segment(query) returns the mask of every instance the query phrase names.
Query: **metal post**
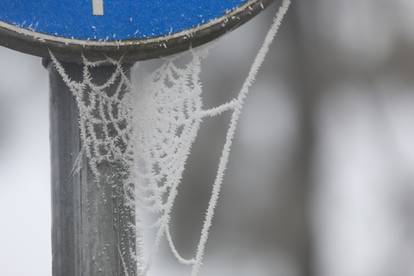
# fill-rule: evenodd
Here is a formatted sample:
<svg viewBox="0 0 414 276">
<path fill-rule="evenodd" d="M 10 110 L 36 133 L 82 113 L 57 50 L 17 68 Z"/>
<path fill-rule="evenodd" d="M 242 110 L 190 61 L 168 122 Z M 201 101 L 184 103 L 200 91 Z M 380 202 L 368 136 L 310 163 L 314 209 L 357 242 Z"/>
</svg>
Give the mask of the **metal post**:
<svg viewBox="0 0 414 276">
<path fill-rule="evenodd" d="M 81 144 L 78 123 L 79 112 L 74 98 L 59 74 L 49 62 L 45 61 L 45 65 L 48 69 L 50 76 L 50 128 L 52 175 L 52 241 L 53 263 L 53 276 L 137 276 L 135 256 L 136 247 L 135 232 L 131 226 L 135 223 L 135 209 L 127 206 L 124 197 L 122 181 L 119 177 L 120 173 L 123 169 L 120 164 L 107 164 L 102 170 L 100 180 L 96 181 L 84 157 L 80 156 L 81 164 L 78 171 L 73 171 L 81 150 Z M 74 63 L 62 63 L 70 76 L 75 79 L 82 77 L 82 66 Z M 102 66 L 98 68 L 97 81 L 102 80 L 112 72 L 110 66 Z"/>
</svg>

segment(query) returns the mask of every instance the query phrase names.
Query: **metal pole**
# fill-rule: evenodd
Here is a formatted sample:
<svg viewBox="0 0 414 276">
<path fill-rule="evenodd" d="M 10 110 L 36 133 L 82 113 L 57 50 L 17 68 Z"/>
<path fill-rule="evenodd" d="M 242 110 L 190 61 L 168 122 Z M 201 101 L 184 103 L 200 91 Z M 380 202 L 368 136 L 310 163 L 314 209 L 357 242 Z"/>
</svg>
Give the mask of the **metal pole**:
<svg viewBox="0 0 414 276">
<path fill-rule="evenodd" d="M 73 171 L 81 150 L 81 144 L 78 124 L 79 114 L 77 106 L 72 94 L 52 64 L 45 59 L 44 64 L 48 69 L 50 77 L 50 128 L 52 175 L 52 234 L 53 276 L 137 276 L 135 256 L 136 247 L 135 232 L 131 226 L 135 224 L 135 209 L 127 206 L 123 191 L 122 179 L 118 178 L 123 169 L 121 164 L 106 164 L 98 181 L 94 180 L 94 175 L 88 167 L 85 157 L 80 157 L 81 164 L 78 171 Z M 82 79 L 82 66 L 74 63 L 62 63 L 70 76 L 75 79 Z M 108 76 L 113 68 L 109 66 L 102 66 L 98 68 L 97 81 Z"/>
</svg>

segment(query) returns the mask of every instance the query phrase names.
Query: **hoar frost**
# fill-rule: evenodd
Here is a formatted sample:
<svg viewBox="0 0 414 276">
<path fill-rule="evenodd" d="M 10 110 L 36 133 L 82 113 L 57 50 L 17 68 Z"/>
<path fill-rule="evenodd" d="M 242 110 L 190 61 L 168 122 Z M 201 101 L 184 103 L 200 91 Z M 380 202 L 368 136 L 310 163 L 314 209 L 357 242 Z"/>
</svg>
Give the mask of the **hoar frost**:
<svg viewBox="0 0 414 276">
<path fill-rule="evenodd" d="M 103 164 L 120 164 L 119 175 L 115 176 L 123 180 L 124 195 L 135 210 L 135 224 L 131 226 L 136 233 L 136 263 L 139 276 L 146 275 L 163 239 L 168 243 L 172 253 L 181 264 L 192 267 L 192 276 L 198 275 L 202 264 L 206 246 L 221 188 L 233 140 L 244 102 L 274 39 L 284 16 L 290 4 L 290 0 L 284 0 L 278 11 L 238 96 L 225 104 L 209 109 L 203 109 L 200 75 L 202 61 L 207 57 L 208 49 L 190 50 L 191 59 L 184 65 L 177 65 L 177 61 L 180 57 L 167 58 L 161 66 L 150 74 L 132 83 L 120 61 L 108 57 L 99 61 L 91 61 L 83 56 L 83 70 L 82 81 L 74 81 L 67 73 L 63 65 L 50 53 L 54 66 L 75 97 L 80 114 L 79 123 L 83 153 L 87 158 L 89 167 L 97 180 L 102 173 Z M 218 116 L 225 112 L 231 112 L 231 117 L 211 194 L 194 257 L 190 259 L 183 258 L 175 247 L 170 230 L 172 212 L 187 160 L 204 118 Z M 114 67 L 113 74 L 102 84 L 95 83 L 91 70 L 103 65 L 110 65 Z M 108 93 L 107 89 L 114 86 L 113 93 Z"/>
</svg>

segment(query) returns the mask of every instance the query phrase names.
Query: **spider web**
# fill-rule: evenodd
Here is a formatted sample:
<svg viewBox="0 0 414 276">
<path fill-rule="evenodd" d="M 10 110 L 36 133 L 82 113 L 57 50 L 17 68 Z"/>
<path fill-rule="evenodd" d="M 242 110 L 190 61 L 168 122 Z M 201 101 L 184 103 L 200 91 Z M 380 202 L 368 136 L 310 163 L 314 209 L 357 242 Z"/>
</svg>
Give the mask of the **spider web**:
<svg viewBox="0 0 414 276">
<path fill-rule="evenodd" d="M 104 163 L 121 163 L 123 169 L 119 178 L 123 179 L 124 194 L 131 208 L 135 208 L 135 225 L 131 225 L 132 230 L 136 232 L 136 252 L 134 252 L 138 275 L 146 276 L 164 238 L 178 262 L 192 267 L 192 276 L 198 275 L 201 267 L 210 230 L 237 126 L 244 102 L 274 39 L 291 0 L 284 0 L 276 15 L 263 43 L 251 67 L 248 75 L 237 97 L 226 103 L 210 109 L 203 109 L 202 86 L 200 76 L 202 62 L 208 55 L 209 49 L 190 50 L 191 59 L 184 65 L 178 65 L 180 56 L 166 59 L 160 67 L 136 84 L 131 82 L 126 69 L 122 65 L 122 61 L 108 57 L 99 61 L 91 61 L 83 56 L 83 72 L 81 81 L 73 81 L 64 67 L 54 55 L 50 53 L 53 64 L 75 97 L 79 111 L 79 123 L 82 145 L 82 152 L 86 155 L 89 167 L 98 181 Z M 170 230 L 171 215 L 187 160 L 204 118 L 218 116 L 225 112 L 231 112 L 231 117 L 203 225 L 194 257 L 190 259 L 183 258 L 175 247 Z M 114 67 L 113 74 L 103 83 L 97 83 L 94 79 L 92 71 L 102 65 L 109 65 Z"/>
</svg>

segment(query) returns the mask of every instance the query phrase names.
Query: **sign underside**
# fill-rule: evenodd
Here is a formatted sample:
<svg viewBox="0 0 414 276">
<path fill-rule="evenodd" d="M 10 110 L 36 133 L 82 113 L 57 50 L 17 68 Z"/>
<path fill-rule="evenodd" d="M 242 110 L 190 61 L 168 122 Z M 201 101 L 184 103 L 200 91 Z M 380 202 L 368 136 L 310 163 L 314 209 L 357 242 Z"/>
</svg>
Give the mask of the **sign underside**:
<svg viewBox="0 0 414 276">
<path fill-rule="evenodd" d="M 26 0 L 0 0 L 0 21 L 28 30 L 49 35 L 72 39 L 104 41 L 125 40 L 138 40 L 155 37 L 165 36 L 191 29 L 215 19 L 221 17 L 246 3 L 247 0 L 126 0 L 85 0 L 81 1 L 67 0 L 44 0 L 40 1 Z"/>
<path fill-rule="evenodd" d="M 132 52 L 133 59 L 143 59 L 161 56 L 184 50 L 189 47 L 203 44 L 238 26 L 258 13 L 273 0 L 44 0 L 40 1 L 28 0 L 0 0 L 0 45 L 15 49 L 24 52 L 41 56 L 46 56 L 49 49 L 56 51 L 58 55 L 71 57 L 82 52 L 116 53 L 125 50 Z"/>
</svg>

